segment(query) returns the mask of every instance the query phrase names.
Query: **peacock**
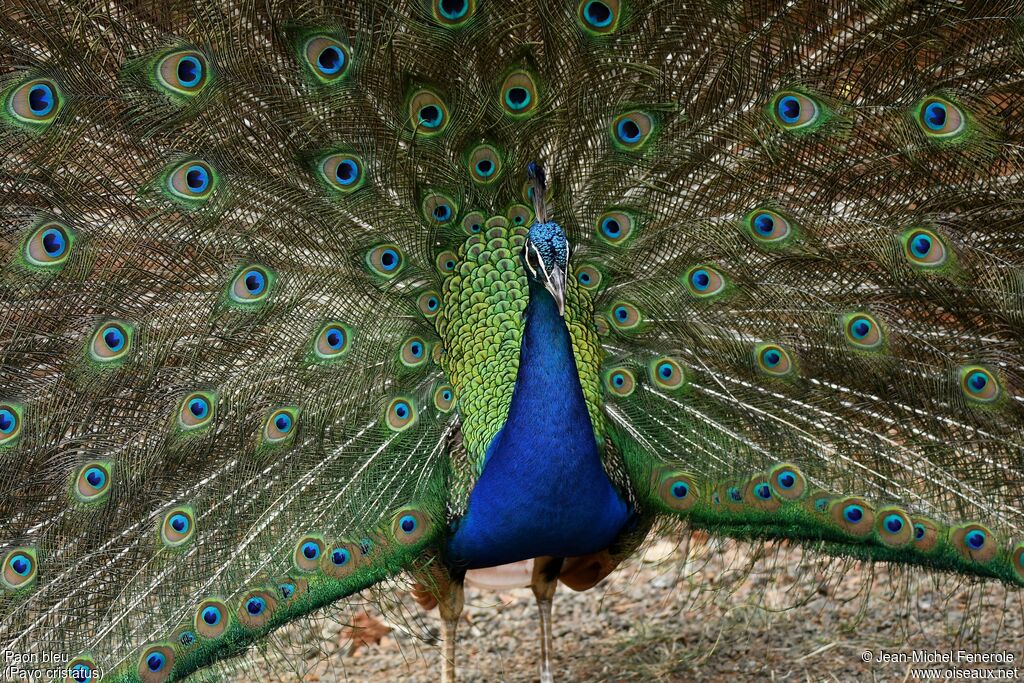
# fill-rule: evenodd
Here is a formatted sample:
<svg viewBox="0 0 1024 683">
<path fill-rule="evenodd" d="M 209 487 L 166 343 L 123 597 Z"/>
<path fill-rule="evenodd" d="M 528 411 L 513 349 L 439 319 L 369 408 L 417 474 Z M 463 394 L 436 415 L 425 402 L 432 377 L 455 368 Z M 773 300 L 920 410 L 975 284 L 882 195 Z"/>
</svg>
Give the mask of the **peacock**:
<svg viewBox="0 0 1024 683">
<path fill-rule="evenodd" d="M 598 585 L 660 528 L 756 543 L 786 541 L 812 552 L 1024 587 L 1024 17 L 1016 2 L 621 0 L 261 0 L 8 0 L 0 13 L 0 560 L 0 639 L 6 652 L 54 654 L 72 680 L 158 683 L 216 671 L 263 648 L 280 629 L 402 575 L 440 606 L 445 682 L 456 680 L 456 636 L 467 573 L 532 560 L 529 581 L 539 608 L 540 681 L 551 682 L 552 603 L 559 581 L 579 591 Z"/>
</svg>

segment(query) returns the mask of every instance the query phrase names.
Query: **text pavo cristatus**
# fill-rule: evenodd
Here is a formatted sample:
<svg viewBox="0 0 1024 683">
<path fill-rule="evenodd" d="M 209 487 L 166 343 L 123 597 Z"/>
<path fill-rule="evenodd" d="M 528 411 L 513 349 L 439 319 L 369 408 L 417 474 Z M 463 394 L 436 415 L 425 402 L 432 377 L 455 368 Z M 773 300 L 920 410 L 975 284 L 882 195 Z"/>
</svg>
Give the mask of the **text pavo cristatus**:
<svg viewBox="0 0 1024 683">
<path fill-rule="evenodd" d="M 636 547 L 657 518 L 677 518 L 722 537 L 799 540 L 823 552 L 1022 584 L 1024 257 L 1021 250 L 1022 25 L 1011 4 L 869 3 L 496 2 L 489 0 L 318 2 L 25 2 L 0 14 L 3 275 L 0 382 L 2 633 L 7 650 L 67 653 L 78 678 L 154 682 L 175 679 L 248 650 L 284 624 L 402 571 L 436 593 L 445 617 L 449 680 L 465 569 L 534 558 L 545 656 L 550 645 L 550 603 L 558 575 L 576 588 L 593 585 Z"/>
</svg>

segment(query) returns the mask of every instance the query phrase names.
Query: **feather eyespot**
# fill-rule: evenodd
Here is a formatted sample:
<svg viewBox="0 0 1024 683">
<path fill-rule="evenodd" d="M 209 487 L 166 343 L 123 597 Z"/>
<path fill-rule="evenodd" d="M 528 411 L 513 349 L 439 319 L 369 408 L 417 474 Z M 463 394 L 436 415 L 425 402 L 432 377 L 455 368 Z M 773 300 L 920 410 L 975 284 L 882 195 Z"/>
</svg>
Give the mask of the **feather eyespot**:
<svg viewBox="0 0 1024 683">
<path fill-rule="evenodd" d="M 841 498 L 833 501 L 829 504 L 830 515 L 834 523 L 846 532 L 855 537 L 865 537 L 870 534 L 874 527 L 875 513 L 873 508 L 864 500 L 857 498 Z"/>
<path fill-rule="evenodd" d="M 940 526 L 926 517 L 915 517 L 911 518 L 912 526 L 912 541 L 915 549 L 921 552 L 930 552 L 938 546 L 940 540 Z"/>
<path fill-rule="evenodd" d="M 436 93 L 427 89 L 422 89 L 411 95 L 409 103 L 409 114 L 413 127 L 419 134 L 429 136 L 439 134 L 447 127 L 449 116 L 448 110 L 440 96 Z"/>
<path fill-rule="evenodd" d="M 628 331 L 637 329 L 643 320 L 641 313 L 635 306 L 627 302 L 620 302 L 613 304 L 610 313 L 610 318 L 613 325 L 618 329 L 624 331 Z"/>
<path fill-rule="evenodd" d="M 506 213 L 508 219 L 514 226 L 525 226 L 530 224 L 533 219 L 533 213 L 530 208 L 523 204 L 513 204 Z"/>
<path fill-rule="evenodd" d="M 685 283 L 690 293 L 699 299 L 707 299 L 722 293 L 726 287 L 726 281 L 722 274 L 710 265 L 697 265 L 686 272 Z"/>
<path fill-rule="evenodd" d="M 485 221 L 484 215 L 478 211 L 473 211 L 466 215 L 461 222 L 464 230 L 467 235 L 474 235 L 482 232 Z"/>
<path fill-rule="evenodd" d="M 538 91 L 533 76 L 527 72 L 520 69 L 509 74 L 505 79 L 501 87 L 501 104 L 504 110 L 508 115 L 518 118 L 527 116 L 533 113 L 538 105 Z"/>
<path fill-rule="evenodd" d="M 435 407 L 440 411 L 444 413 L 450 412 L 455 401 L 454 388 L 449 384 L 441 384 L 435 390 L 433 394 L 433 399 Z"/>
<path fill-rule="evenodd" d="M 91 340 L 89 347 L 89 353 L 92 360 L 104 364 L 111 364 L 125 359 L 132 347 L 133 337 L 133 327 L 125 323 L 112 321 L 100 325 Z"/>
<path fill-rule="evenodd" d="M 51 268 L 58 267 L 64 263 L 70 254 L 74 239 L 73 233 L 65 226 L 56 222 L 48 221 L 34 230 L 25 242 L 24 251 L 24 257 L 30 265 L 42 268 Z"/>
<path fill-rule="evenodd" d="M 351 339 L 351 331 L 349 327 L 339 322 L 331 322 L 321 327 L 314 341 L 314 353 L 320 360 L 337 360 L 348 351 Z"/>
<path fill-rule="evenodd" d="M 80 656 L 73 659 L 68 663 L 67 668 L 69 673 L 68 678 L 75 683 L 92 683 L 97 680 L 101 672 L 92 658 L 84 656 Z"/>
<path fill-rule="evenodd" d="M 633 235 L 634 221 L 629 213 L 619 210 L 613 210 L 605 213 L 597 218 L 597 235 L 602 241 L 615 246 L 622 245 Z"/>
<path fill-rule="evenodd" d="M 189 49 L 176 51 L 166 55 L 157 62 L 155 75 L 158 83 L 169 95 L 190 98 L 195 96 L 204 89 L 209 80 L 210 72 L 208 61 L 205 55 L 198 51 Z"/>
<path fill-rule="evenodd" d="M 951 543 L 964 558 L 979 563 L 986 563 L 995 558 L 999 551 L 999 544 L 996 538 L 990 530 L 979 524 L 971 523 L 951 530 L 949 538 Z"/>
<path fill-rule="evenodd" d="M 416 422 L 416 411 L 412 402 L 405 398 L 396 398 L 390 402 L 385 411 L 385 422 L 390 429 L 397 432 L 403 431 L 411 427 Z"/>
<path fill-rule="evenodd" d="M 138 676 L 143 683 L 161 683 L 169 678 L 173 672 L 175 654 L 173 649 L 168 645 L 158 643 L 146 646 L 141 653 L 137 669 Z"/>
<path fill-rule="evenodd" d="M 944 265 L 949 257 L 946 246 L 943 241 L 935 232 L 922 228 L 908 230 L 903 234 L 902 239 L 905 255 L 911 264 L 923 270 L 935 269 Z"/>
<path fill-rule="evenodd" d="M 497 149 L 491 145 L 483 144 L 473 149 L 468 156 L 467 163 L 471 177 L 475 182 L 485 185 L 493 183 L 500 177 L 503 165 L 501 156 Z"/>
<path fill-rule="evenodd" d="M 421 294 L 417 300 L 417 307 L 422 314 L 429 319 L 435 317 L 440 312 L 441 304 L 440 296 L 435 292 L 429 291 Z"/>
<path fill-rule="evenodd" d="M 648 365 L 648 373 L 653 383 L 660 388 L 672 391 L 679 389 L 685 386 L 685 372 L 682 366 L 676 359 L 668 357 L 662 357 L 651 361 Z"/>
<path fill-rule="evenodd" d="M 439 23 L 447 27 L 454 28 L 464 25 L 475 13 L 476 5 L 475 0 L 433 0 L 432 7 L 435 20 Z"/>
<path fill-rule="evenodd" d="M 337 39 L 324 35 L 316 35 L 307 40 L 303 49 L 303 56 L 307 67 L 314 77 L 324 84 L 332 83 L 338 81 L 347 73 L 351 60 L 349 48 Z"/>
<path fill-rule="evenodd" d="M 215 412 L 215 406 L 212 394 L 205 392 L 193 392 L 185 397 L 178 412 L 178 426 L 185 431 L 192 431 L 211 425 Z"/>
<path fill-rule="evenodd" d="M 74 476 L 72 480 L 72 491 L 76 499 L 82 503 L 94 503 L 102 501 L 109 496 L 112 485 L 111 473 L 112 469 L 112 463 L 103 461 L 93 461 L 82 466 Z"/>
<path fill-rule="evenodd" d="M 922 101 L 918 106 L 917 122 L 922 131 L 929 137 L 948 140 L 957 137 L 966 130 L 967 117 L 958 106 L 947 100 L 936 97 L 929 97 Z"/>
<path fill-rule="evenodd" d="M 612 136 L 614 143 L 618 148 L 628 151 L 633 151 L 642 148 L 650 139 L 655 128 L 654 119 L 648 114 L 641 111 L 633 111 L 622 114 L 615 118 L 612 124 Z"/>
<path fill-rule="evenodd" d="M 51 123 L 59 113 L 63 105 L 63 98 L 61 92 L 56 83 L 49 79 L 39 78 L 26 82 L 10 91 L 6 99 L 6 112 L 12 117 L 13 121 L 37 129 L 43 127 Z"/>
<path fill-rule="evenodd" d="M 179 164 L 171 169 L 167 176 L 166 187 L 172 197 L 187 204 L 198 204 L 208 199 L 213 193 L 219 181 L 219 177 L 210 165 L 201 160 L 193 159 Z"/>
<path fill-rule="evenodd" d="M 223 636 L 229 625 L 229 621 L 227 605 L 219 599 L 211 598 L 202 601 L 197 608 L 193 622 L 196 632 L 205 639 L 214 640 Z"/>
<path fill-rule="evenodd" d="M 438 270 L 439 271 L 446 274 L 454 272 L 458 263 L 458 257 L 453 251 L 446 251 L 439 253 L 435 260 L 435 264 Z"/>
<path fill-rule="evenodd" d="M 636 384 L 634 375 L 629 369 L 620 367 L 612 369 L 605 373 L 605 385 L 608 391 L 616 396 L 623 398 L 627 397 L 633 394 Z"/>
<path fill-rule="evenodd" d="M 305 572 L 312 572 L 318 570 L 320 559 L 324 551 L 325 545 L 323 539 L 318 536 L 310 535 L 306 535 L 299 540 L 295 547 L 293 554 L 293 563 L 298 570 Z"/>
<path fill-rule="evenodd" d="M 8 591 L 18 591 L 30 588 L 38 577 L 38 567 L 36 551 L 32 548 L 26 547 L 19 547 L 11 550 L 4 556 L 0 581 Z"/>
<path fill-rule="evenodd" d="M 595 290 L 600 287 L 603 277 L 601 271 L 593 265 L 588 264 L 584 264 L 577 268 L 575 274 L 577 280 L 582 287 L 589 290 Z"/>
<path fill-rule="evenodd" d="M 775 121 L 783 130 L 794 131 L 806 129 L 812 126 L 820 119 L 821 110 L 817 102 L 807 95 L 794 91 L 784 91 L 777 94 L 773 100 L 771 110 Z"/>
<path fill-rule="evenodd" d="M 363 186 L 365 178 L 363 161 L 357 156 L 346 153 L 338 153 L 324 157 L 319 164 L 319 170 L 321 177 L 331 189 L 345 194 L 353 192 Z"/>
<path fill-rule="evenodd" d="M 688 473 L 669 471 L 661 475 L 657 485 L 658 496 L 664 505 L 678 512 L 684 512 L 690 509 L 700 501 L 700 492 L 694 477 Z"/>
<path fill-rule="evenodd" d="M 582 27 L 590 33 L 600 35 L 606 35 L 614 32 L 617 28 L 619 22 L 620 4 L 619 0 L 580 0 L 578 7 L 578 18 Z"/>
<path fill-rule="evenodd" d="M 878 320 L 868 313 L 852 313 L 844 316 L 842 322 L 844 334 L 848 342 L 856 348 L 864 350 L 876 350 L 882 347 L 885 341 L 884 331 Z"/>
<path fill-rule="evenodd" d="M 409 338 L 402 344 L 399 355 L 401 362 L 405 367 L 412 368 L 418 367 L 427 361 L 430 356 L 428 346 L 422 338 L 415 336 Z"/>
<path fill-rule="evenodd" d="M 784 377 L 792 374 L 795 369 L 795 365 L 789 352 L 778 344 L 768 343 L 756 345 L 754 353 L 758 370 L 768 375 L 776 377 Z"/>
<path fill-rule="evenodd" d="M 884 545 L 892 547 L 908 545 L 914 540 L 914 527 L 908 514 L 898 508 L 886 507 L 878 510 L 876 517 L 876 526 L 878 537 Z"/>
<path fill-rule="evenodd" d="M 252 265 L 241 269 L 233 279 L 229 291 L 229 297 L 233 302 L 246 306 L 253 305 L 268 298 L 273 282 L 272 272 L 262 266 Z"/>
<path fill-rule="evenodd" d="M 1017 577 L 1018 582 L 1024 583 L 1024 542 L 1019 542 L 1013 549 L 1011 553 L 1011 559 L 1012 565 Z"/>
<path fill-rule="evenodd" d="M 21 434 L 22 424 L 22 411 L 20 407 L 9 403 L 0 404 L 0 448 L 13 445 Z"/>
<path fill-rule="evenodd" d="M 179 507 L 171 510 L 165 515 L 160 525 L 160 538 L 165 547 L 174 548 L 183 546 L 191 541 L 195 531 L 195 520 L 193 511 L 187 507 Z"/>
<path fill-rule="evenodd" d="M 778 246 L 786 242 L 792 237 L 793 231 L 790 221 L 779 213 L 766 209 L 759 209 L 747 215 L 744 224 L 746 231 L 756 243 L 760 244 L 767 248 L 769 246 Z"/>
<path fill-rule="evenodd" d="M 366 258 L 366 263 L 371 272 L 385 279 L 390 279 L 394 277 L 404 268 L 405 263 L 403 252 L 396 246 L 392 244 L 386 244 L 375 247 L 368 252 Z"/>
<path fill-rule="evenodd" d="M 396 540 L 403 545 L 412 545 L 423 539 L 430 532 L 431 525 L 428 517 L 422 512 L 415 508 L 404 508 L 396 512 L 392 526 L 392 531 Z"/>
<path fill-rule="evenodd" d="M 280 444 L 293 438 L 298 417 L 298 413 L 296 409 L 292 408 L 282 408 L 272 411 L 265 423 L 262 433 L 262 438 L 265 443 L 272 444 Z"/>
<path fill-rule="evenodd" d="M 335 579 L 344 579 L 358 569 L 362 563 L 362 554 L 357 544 L 352 542 L 338 542 L 328 548 L 321 558 L 320 565 L 322 571 L 328 576 Z"/>
<path fill-rule="evenodd" d="M 960 368 L 959 373 L 960 387 L 965 397 L 971 401 L 982 404 L 991 404 L 999 400 L 1002 394 L 1002 388 L 995 374 L 986 368 L 978 365 L 971 365 Z"/>
<path fill-rule="evenodd" d="M 458 210 L 456 203 L 450 198 L 445 195 L 439 193 L 435 193 L 427 196 L 424 200 L 421 207 L 423 215 L 428 222 L 442 225 L 450 223 L 454 220 Z"/>
<path fill-rule="evenodd" d="M 795 466 L 787 463 L 783 463 L 772 468 L 768 478 L 775 494 L 787 500 L 798 500 L 803 497 L 807 489 L 807 481 L 802 472 Z"/>
<path fill-rule="evenodd" d="M 250 629 L 257 629 L 267 624 L 272 617 L 277 607 L 277 602 L 275 598 L 268 590 L 258 589 L 244 593 L 239 601 L 236 616 L 239 623 L 244 627 Z"/>
</svg>

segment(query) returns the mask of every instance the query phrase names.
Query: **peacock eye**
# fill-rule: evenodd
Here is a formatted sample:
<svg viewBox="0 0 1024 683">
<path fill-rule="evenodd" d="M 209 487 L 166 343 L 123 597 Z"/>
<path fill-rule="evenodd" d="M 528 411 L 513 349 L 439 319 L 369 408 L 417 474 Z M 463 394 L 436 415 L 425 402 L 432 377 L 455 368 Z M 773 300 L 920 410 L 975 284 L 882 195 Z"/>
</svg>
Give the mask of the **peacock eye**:
<svg viewBox="0 0 1024 683">
<path fill-rule="evenodd" d="M 282 408 L 274 411 L 270 414 L 266 421 L 263 432 L 263 438 L 268 443 L 275 444 L 283 442 L 288 439 L 293 435 L 297 414 L 295 410 L 290 408 Z"/>
<path fill-rule="evenodd" d="M 763 344 L 755 347 L 755 356 L 758 369 L 765 374 L 776 377 L 784 377 L 791 374 L 794 370 L 794 364 L 788 351 L 776 344 Z"/>
<path fill-rule="evenodd" d="M 930 137 L 948 139 L 958 136 L 966 130 L 967 118 L 957 105 L 941 98 L 931 97 L 926 99 L 919 105 L 918 124 L 924 133 Z"/>
<path fill-rule="evenodd" d="M 421 89 L 412 95 L 409 102 L 409 112 L 410 120 L 418 133 L 429 136 L 438 134 L 445 129 L 448 123 L 448 110 L 439 94 L 427 89 Z"/>
<path fill-rule="evenodd" d="M 29 264 L 45 268 L 52 268 L 60 265 L 65 262 L 69 254 L 73 241 L 72 233 L 67 227 L 55 222 L 48 222 L 35 229 L 26 242 L 24 249 L 24 255 Z"/>
<path fill-rule="evenodd" d="M 605 384 L 609 392 L 619 397 L 628 397 L 634 392 L 636 384 L 634 375 L 628 368 L 614 368 L 605 374 Z"/>
<path fill-rule="evenodd" d="M 90 356 L 93 360 L 103 363 L 108 363 L 125 358 L 131 349 L 133 336 L 131 326 L 124 323 L 112 322 L 100 326 L 94 335 L 90 344 Z"/>
<path fill-rule="evenodd" d="M 384 279 L 390 279 L 396 276 L 404 267 L 404 259 L 402 251 L 395 245 L 386 244 L 374 248 L 368 252 L 366 259 L 367 264 L 373 273 Z"/>
<path fill-rule="evenodd" d="M 442 25 L 450 27 L 455 27 L 460 26 L 466 23 L 475 11 L 475 0 L 433 0 L 432 7 L 435 20 Z"/>
<path fill-rule="evenodd" d="M 442 412 L 446 413 L 450 411 L 454 403 L 454 391 L 450 384 L 442 384 L 435 389 L 433 397 L 435 407 Z"/>
<path fill-rule="evenodd" d="M 0 446 L 9 445 L 13 444 L 15 440 L 21 432 L 21 411 L 19 407 L 9 404 L 0 404 Z"/>
<path fill-rule="evenodd" d="M 457 212 L 457 207 L 455 203 L 451 198 L 439 193 L 434 193 L 429 195 L 424 199 L 421 207 L 422 213 L 426 220 L 431 223 L 444 224 L 448 224 L 454 219 Z"/>
<path fill-rule="evenodd" d="M 347 326 L 336 322 L 326 324 L 320 329 L 314 343 L 314 351 L 317 357 L 323 360 L 337 359 L 347 352 L 350 343 L 351 333 Z"/>
<path fill-rule="evenodd" d="M 306 41 L 303 51 L 303 55 L 307 66 L 312 74 L 322 83 L 327 84 L 340 80 L 348 70 L 350 62 L 350 55 L 347 47 L 337 39 L 324 35 L 317 35 Z"/>
<path fill-rule="evenodd" d="M 212 167 L 205 162 L 198 160 L 191 160 L 182 163 L 173 168 L 167 177 L 166 188 L 172 197 L 194 205 L 207 199 L 211 196 L 218 182 L 218 178 Z"/>
<path fill-rule="evenodd" d="M 692 268 L 687 272 L 685 281 L 691 294 L 698 298 L 710 298 L 724 291 L 726 284 L 725 279 L 719 271 L 708 265 L 700 265 Z"/>
<path fill-rule="evenodd" d="M 1002 392 L 1001 387 L 995 375 L 988 369 L 979 365 L 961 367 L 959 372 L 961 389 L 965 397 L 972 401 L 983 404 L 993 403 L 999 399 Z"/>
<path fill-rule="evenodd" d="M 79 469 L 73 480 L 72 490 L 76 499 L 83 503 L 92 503 L 104 499 L 110 491 L 111 480 L 110 473 L 111 464 L 102 462 L 91 462 Z"/>
<path fill-rule="evenodd" d="M 676 359 L 669 357 L 663 357 L 653 360 L 648 366 L 648 373 L 650 378 L 655 385 L 663 389 L 671 391 L 679 389 L 685 385 L 685 373 L 681 365 Z"/>
<path fill-rule="evenodd" d="M 783 244 L 792 236 L 792 227 L 790 221 L 779 213 L 765 209 L 754 211 L 747 216 L 745 223 L 746 230 L 755 242 L 766 248 Z"/>
<path fill-rule="evenodd" d="M 820 108 L 815 100 L 808 96 L 794 91 L 783 91 L 774 98 L 772 112 L 775 120 L 780 127 L 786 130 L 794 131 L 807 128 L 820 119 Z"/>
<path fill-rule="evenodd" d="M 166 55 L 157 63 L 156 74 L 158 84 L 166 90 L 168 94 L 182 96 L 189 98 L 198 94 L 207 85 L 209 72 L 207 59 L 202 53 L 194 50 L 183 50 L 174 52 Z"/>
<path fill-rule="evenodd" d="M 410 400 L 403 398 L 397 398 L 392 401 L 385 410 L 385 421 L 388 427 L 394 431 L 402 431 L 412 426 L 416 419 L 416 412 Z"/>
<path fill-rule="evenodd" d="M 949 254 L 944 243 L 936 233 L 930 230 L 922 228 L 907 230 L 902 237 L 904 252 L 910 264 L 922 270 L 937 269 L 944 265 L 948 260 Z"/>
<path fill-rule="evenodd" d="M 471 178 L 476 182 L 482 184 L 489 184 L 497 180 L 500 175 L 502 167 L 502 159 L 496 148 L 485 144 L 474 148 L 467 158 L 467 164 L 469 168 Z"/>
<path fill-rule="evenodd" d="M 319 560 L 324 551 L 325 545 L 323 540 L 317 536 L 308 535 L 301 538 L 296 545 L 293 555 L 293 562 L 297 569 L 307 572 L 315 571 L 319 566 Z"/>
<path fill-rule="evenodd" d="M 63 105 L 63 100 L 59 89 L 55 83 L 48 79 L 36 79 L 27 82 L 9 92 L 6 99 L 6 109 L 16 121 L 29 127 L 40 128 L 52 122 L 56 117 Z"/>
<path fill-rule="evenodd" d="M 229 293 L 231 300 L 239 304 L 250 305 L 263 300 L 269 293 L 272 282 L 270 271 L 260 266 L 253 265 L 242 269 L 234 278 Z"/>
<path fill-rule="evenodd" d="M 508 75 L 503 83 L 501 90 L 501 103 L 506 113 L 514 117 L 523 117 L 529 115 L 536 109 L 538 102 L 538 91 L 533 76 L 526 71 L 518 70 Z"/>
<path fill-rule="evenodd" d="M 160 528 L 160 538 L 166 547 L 179 547 L 189 542 L 192 538 L 195 531 L 194 515 L 189 508 L 176 508 L 166 513 Z"/>
<path fill-rule="evenodd" d="M 619 19 L 620 4 L 619 0 L 581 0 L 578 7 L 578 18 L 584 29 L 593 34 L 600 35 L 606 35 L 616 31 Z"/>
<path fill-rule="evenodd" d="M 617 147 L 628 151 L 637 150 L 644 146 L 651 136 L 654 130 L 654 119 L 647 113 L 640 111 L 632 111 L 619 116 L 612 122 L 612 137 Z"/>
<path fill-rule="evenodd" d="M 866 313 L 856 313 L 845 316 L 843 329 L 848 342 L 856 348 L 867 350 L 876 350 L 884 343 L 884 337 L 882 327 L 874 317 Z"/>
<path fill-rule="evenodd" d="M 361 187 L 364 183 L 363 161 L 357 156 L 345 153 L 339 153 L 327 156 L 320 163 L 319 168 L 321 177 L 331 189 L 344 193 L 349 193 Z"/>
</svg>

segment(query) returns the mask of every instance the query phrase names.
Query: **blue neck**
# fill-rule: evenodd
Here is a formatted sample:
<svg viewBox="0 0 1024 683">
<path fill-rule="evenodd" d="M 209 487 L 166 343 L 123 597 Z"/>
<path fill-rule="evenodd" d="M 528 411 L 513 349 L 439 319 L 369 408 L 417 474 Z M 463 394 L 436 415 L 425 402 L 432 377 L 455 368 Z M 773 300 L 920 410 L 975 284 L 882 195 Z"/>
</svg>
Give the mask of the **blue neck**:
<svg viewBox="0 0 1024 683">
<path fill-rule="evenodd" d="M 600 457 L 574 357 L 571 337 L 564 319 L 559 315 L 556 303 L 548 291 L 531 280 L 529 301 L 525 313 L 526 322 L 521 347 L 519 366 L 508 415 L 502 431 L 495 437 L 488 451 L 488 461 L 494 457 L 549 461 L 554 453 L 570 450 L 566 455 L 600 462 Z"/>
<path fill-rule="evenodd" d="M 545 555 L 564 557 L 578 556 L 607 548 L 624 526 L 630 512 L 606 475 L 579 378 L 568 328 L 549 292 L 531 281 L 518 372 L 507 420 L 490 444 L 482 473 L 471 492 L 465 516 L 457 524 L 448 546 L 449 562 L 468 568 L 487 567 Z"/>
</svg>

